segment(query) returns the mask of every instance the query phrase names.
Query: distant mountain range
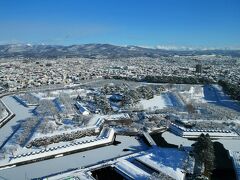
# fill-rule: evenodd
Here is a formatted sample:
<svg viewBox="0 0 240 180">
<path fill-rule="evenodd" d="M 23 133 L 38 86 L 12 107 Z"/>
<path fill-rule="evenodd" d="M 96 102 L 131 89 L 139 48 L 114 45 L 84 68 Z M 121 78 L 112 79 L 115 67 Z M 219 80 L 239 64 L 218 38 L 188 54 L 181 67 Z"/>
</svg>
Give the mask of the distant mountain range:
<svg viewBox="0 0 240 180">
<path fill-rule="evenodd" d="M 152 57 L 169 56 L 180 55 L 178 56 L 189 55 L 226 55 L 236 57 L 240 57 L 240 50 L 223 50 L 219 49 L 213 50 L 171 50 L 152 48 L 147 48 L 136 46 L 119 46 L 107 44 L 93 44 L 73 45 L 69 46 L 53 45 L 41 45 L 19 44 L 9 44 L 7 45 L 0 45 L 0 58 L 13 57 L 18 57 L 41 58 L 46 58 L 69 57 L 80 57 L 91 58 L 104 57 L 108 58 L 131 57 Z"/>
</svg>

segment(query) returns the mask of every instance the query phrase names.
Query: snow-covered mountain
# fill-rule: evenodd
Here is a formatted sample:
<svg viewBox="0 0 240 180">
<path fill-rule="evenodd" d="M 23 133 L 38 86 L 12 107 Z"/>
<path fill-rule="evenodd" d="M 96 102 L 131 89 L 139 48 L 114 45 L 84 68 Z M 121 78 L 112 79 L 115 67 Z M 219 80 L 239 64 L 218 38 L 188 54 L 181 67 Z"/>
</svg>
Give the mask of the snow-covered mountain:
<svg viewBox="0 0 240 180">
<path fill-rule="evenodd" d="M 53 45 L 42 45 L 20 44 L 11 44 L 7 45 L 0 45 L 0 57 L 42 57 L 46 58 L 59 57 L 82 57 L 95 58 L 100 56 L 109 58 L 126 57 L 158 57 L 163 56 L 186 55 L 209 55 L 213 54 L 220 55 L 227 55 L 236 56 L 240 57 L 240 50 L 190 50 L 192 49 L 186 50 L 171 50 L 155 48 L 148 48 L 136 46 L 119 46 L 107 44 L 93 44 L 73 45 L 69 46 Z"/>
</svg>

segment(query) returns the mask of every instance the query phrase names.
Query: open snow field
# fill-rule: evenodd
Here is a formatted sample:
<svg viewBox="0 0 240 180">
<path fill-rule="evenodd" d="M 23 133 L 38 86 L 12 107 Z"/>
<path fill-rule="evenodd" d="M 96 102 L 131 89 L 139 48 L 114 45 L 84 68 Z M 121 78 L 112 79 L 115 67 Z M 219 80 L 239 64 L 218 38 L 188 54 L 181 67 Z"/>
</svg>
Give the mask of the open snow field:
<svg viewBox="0 0 240 180">
<path fill-rule="evenodd" d="M 172 133 L 168 131 L 167 131 L 163 133 L 162 132 L 162 136 L 169 144 L 173 144 L 179 146 L 181 145 L 186 146 L 190 146 L 196 141 L 188 140 L 187 138 L 183 138 Z"/>
<path fill-rule="evenodd" d="M 188 88 L 190 89 L 183 90 L 180 92 L 179 92 L 182 97 L 183 97 L 185 102 L 187 103 L 191 103 L 189 102 L 193 101 L 197 103 L 202 103 L 206 102 L 204 98 L 204 91 L 203 86 L 199 85 L 192 85 Z"/>
<path fill-rule="evenodd" d="M 240 112 L 240 106 L 239 102 L 237 102 L 233 100 L 231 100 L 231 98 L 223 92 L 221 87 L 217 85 L 205 85 L 204 88 L 204 99 L 209 103 L 213 103 L 213 104 L 226 107 Z"/>
<path fill-rule="evenodd" d="M 151 110 L 162 109 L 174 106 L 178 107 L 182 107 L 183 106 L 182 102 L 178 102 L 180 101 L 170 92 L 165 93 L 165 92 L 160 95 L 156 95 L 151 99 L 144 99 L 140 100 L 140 102 L 135 106 L 142 108 L 144 110 Z"/>
<path fill-rule="evenodd" d="M 143 107 L 144 110 L 147 110 L 152 109 L 150 110 L 158 109 L 162 109 L 166 107 L 167 107 L 167 103 L 162 95 L 156 95 L 158 96 L 154 96 L 154 98 L 148 100 L 144 99 L 139 102 L 139 105 Z"/>
<path fill-rule="evenodd" d="M 2 100 L 10 109 L 15 115 L 10 121 L 1 128 L 0 133 L 0 146 L 2 146 L 2 145 L 5 141 L 7 139 L 11 136 L 12 133 L 14 133 L 19 124 L 19 120 L 20 121 L 33 116 L 32 112 L 33 107 L 29 108 L 27 108 L 22 105 L 18 102 L 11 96 L 6 96 L 2 98 Z"/>
</svg>

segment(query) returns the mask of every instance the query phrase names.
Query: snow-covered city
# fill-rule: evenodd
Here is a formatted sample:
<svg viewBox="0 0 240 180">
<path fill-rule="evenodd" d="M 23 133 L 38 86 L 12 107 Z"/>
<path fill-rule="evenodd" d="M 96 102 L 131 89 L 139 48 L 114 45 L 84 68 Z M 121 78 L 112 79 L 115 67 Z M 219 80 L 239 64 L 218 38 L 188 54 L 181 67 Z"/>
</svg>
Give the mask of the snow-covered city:
<svg viewBox="0 0 240 180">
<path fill-rule="evenodd" d="M 0 180 L 240 180 L 240 4 L 240 0 L 76 0 L 0 0 Z"/>
</svg>

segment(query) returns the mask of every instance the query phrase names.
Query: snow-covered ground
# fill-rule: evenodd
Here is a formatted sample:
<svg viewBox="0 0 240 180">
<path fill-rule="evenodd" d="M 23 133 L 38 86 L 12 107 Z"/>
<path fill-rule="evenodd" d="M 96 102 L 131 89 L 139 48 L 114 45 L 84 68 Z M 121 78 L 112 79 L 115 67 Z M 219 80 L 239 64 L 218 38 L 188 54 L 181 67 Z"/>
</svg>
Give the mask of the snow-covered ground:
<svg viewBox="0 0 240 180">
<path fill-rule="evenodd" d="M 117 135 L 115 140 L 121 142 L 120 144 L 107 146 L 102 147 L 90 150 L 69 155 L 49 160 L 41 161 L 34 163 L 3 170 L 0 171 L 2 178 L 11 179 L 15 179 L 17 173 L 18 175 L 18 179 L 25 179 L 26 177 L 30 179 L 33 178 L 40 177 L 55 173 L 64 171 L 68 169 L 83 167 L 96 164 L 105 161 L 109 159 L 114 159 L 123 156 L 131 154 L 135 152 L 139 152 L 148 148 L 147 146 L 138 140 L 134 137 L 126 136 L 121 136 Z M 124 148 L 128 148 L 132 150 L 129 151 L 123 151 Z M 67 164 L 67 169 L 66 167 Z"/>
<path fill-rule="evenodd" d="M 193 103 L 201 104 L 212 103 L 212 106 L 222 106 L 238 111 L 240 111 L 240 106 L 223 93 L 221 87 L 213 85 L 208 86 L 194 85 L 179 85 L 175 87 L 173 93 L 171 90 L 164 92 L 160 95 L 155 96 L 150 100 L 143 99 L 136 105 L 147 111 L 150 110 L 163 109 L 167 111 L 167 108 L 172 106 L 177 107 L 185 107 L 186 103 Z M 64 164 L 68 163 L 70 168 L 74 168 L 93 164 L 109 158 L 116 157 L 137 151 L 146 148 L 143 144 L 135 142 L 132 137 L 123 139 L 119 145 L 99 148 L 95 151 L 90 150 L 90 152 L 94 152 L 94 154 L 89 153 L 89 151 L 78 153 L 64 157 L 60 157 L 56 159 L 48 160 L 41 162 L 34 163 L 32 165 L 25 165 L 33 172 L 29 172 L 31 178 L 49 174 L 65 170 L 66 165 Z M 0 143 L 2 143 L 9 137 L 10 137 L 17 125 L 19 125 L 19 121 L 34 116 L 31 112 L 32 108 L 26 108 L 20 104 L 10 96 L 7 96 L 2 99 L 11 109 L 16 115 L 13 119 L 2 128 L 0 132 Z M 143 161 L 154 167 L 159 166 L 161 170 L 173 177 L 175 175 L 179 177 L 183 177 L 178 170 L 174 164 L 165 164 L 169 161 L 175 164 L 176 159 L 171 159 L 169 154 L 159 154 L 157 151 L 157 156 L 152 152 L 148 152 Z M 44 93 L 35 93 L 34 96 L 43 99 L 53 100 L 61 94 L 64 93 L 70 95 L 71 97 L 79 95 L 83 97 L 87 96 L 88 90 L 80 89 L 78 90 L 61 90 Z M 93 117 L 88 121 L 86 120 L 84 128 L 91 128 L 100 124 L 104 121 L 104 118 L 117 119 L 121 118 L 124 114 L 103 115 L 97 114 L 92 114 L 88 117 Z M 182 145 L 186 147 L 190 146 L 195 142 L 175 135 L 169 132 L 165 132 L 161 135 L 168 143 L 178 145 L 178 146 Z M 217 141 L 223 144 L 225 148 L 229 150 L 240 151 L 239 140 L 229 139 L 218 139 Z M 83 128 L 84 127 L 70 125 L 72 127 L 63 131 L 58 129 L 52 133 L 46 134 L 42 134 L 36 131 L 32 138 L 55 135 L 59 133 L 75 131 L 74 128 Z M 20 172 L 21 177 L 25 177 L 25 171 L 23 167 L 17 167 L 12 170 L 2 170 L 3 176 L 11 179 L 11 173 Z M 31 151 L 39 151 L 39 148 L 26 149 L 16 145 L 17 150 L 13 155 L 21 154 L 25 154 Z M 91 136 L 74 140 L 70 143 L 75 143 L 96 138 L 97 137 Z M 60 142 L 60 143 L 48 145 L 47 148 L 51 148 L 63 146 L 67 144 L 66 142 Z M 158 158 L 158 156 L 166 155 L 166 162 Z M 128 148 L 131 152 L 122 152 L 122 150 Z M 45 170 L 44 166 L 56 166 Z M 38 173 L 38 169 L 43 169 L 43 174 Z M 135 172 L 132 170 L 133 175 L 139 173 L 139 169 Z M 124 168 L 126 171 L 134 167 L 130 164 L 129 169 Z M 55 123 L 53 118 L 49 121 Z M 86 153 L 89 158 L 84 158 Z M 176 108 L 177 111 L 180 108 Z M 75 162 L 81 160 L 81 162 Z M 128 165 L 131 162 L 127 162 Z M 121 146 L 122 149 L 118 148 Z"/>
<path fill-rule="evenodd" d="M 181 91 L 180 93 L 182 97 L 183 97 L 186 102 L 187 103 L 191 103 L 189 102 L 194 101 L 196 103 L 202 103 L 206 102 L 204 98 L 204 95 L 203 86 L 199 85 L 194 85 L 190 86 L 190 88 L 184 91 Z"/>
<path fill-rule="evenodd" d="M 32 94 L 40 99 L 43 99 L 49 97 L 47 96 L 55 97 L 59 96 L 61 94 L 67 94 L 71 96 L 72 97 L 76 97 L 78 94 L 84 96 L 89 92 L 90 92 L 89 90 L 81 89 L 75 89 L 77 90 L 70 89 L 67 89 L 63 90 L 59 90 L 51 91 L 48 93 L 39 92 L 37 93 L 32 93 Z"/>
<path fill-rule="evenodd" d="M 26 154 L 27 153 L 22 154 L 18 154 L 8 160 L 7 159 L 3 160 L 0 162 L 0 166 L 11 165 L 9 164 L 13 165 L 16 163 L 22 163 L 26 161 L 39 159 L 49 157 L 54 156 L 68 152 L 68 153 L 74 151 L 89 148 L 93 148 L 96 146 L 97 146 L 110 143 L 114 140 L 114 130 L 112 129 L 108 129 L 107 132 L 108 130 L 107 134 L 101 135 L 101 133 L 99 137 L 86 141 L 80 141 L 73 143 L 65 143 L 64 145 L 60 146 L 55 146 L 51 148 L 43 149 L 36 151 L 32 151 Z"/>
<path fill-rule="evenodd" d="M 2 98 L 2 100 L 13 112 L 13 113 L 17 115 L 1 128 L 0 135 L 0 145 L 1 149 L 5 151 L 7 153 L 1 155 L 1 157 L 12 156 L 12 150 L 14 154 L 17 154 L 21 152 L 23 152 L 22 153 L 30 151 L 25 148 L 20 147 L 20 145 L 16 144 L 16 139 L 20 133 L 19 126 L 20 128 L 21 121 L 34 116 L 32 112 L 32 110 L 36 107 L 33 107 L 29 108 L 24 106 L 19 102 L 11 96 L 7 96 Z M 54 135 L 66 133 L 70 133 L 74 131 L 91 129 L 95 129 L 95 131 L 98 131 L 99 127 L 100 124 L 103 123 L 101 116 L 96 115 L 91 119 L 90 119 L 89 123 L 84 126 L 85 127 L 79 126 L 75 127 L 72 125 L 68 127 L 70 128 L 60 128 L 63 126 L 60 126 L 52 132 L 51 133 L 43 134 L 38 131 L 34 130 L 32 137 L 28 140 L 29 142 L 34 139 L 37 138 L 48 136 L 52 136 Z M 45 98 L 46 93 L 39 93 L 39 99 L 41 95 L 41 97 Z M 55 127 L 56 125 L 57 124 L 53 120 L 49 120 L 49 123 L 54 123 Z M 58 143 L 57 145 L 54 146 L 58 146 L 62 143 Z M 30 149 L 31 151 L 35 149 Z"/>
<path fill-rule="evenodd" d="M 130 119 L 130 116 L 126 113 L 118 113 L 120 114 L 107 115 L 103 116 L 105 120 L 117 120 L 115 121 L 125 119 Z"/>
<path fill-rule="evenodd" d="M 172 133 L 168 131 L 167 131 L 163 133 L 162 132 L 162 136 L 169 144 L 173 144 L 179 146 L 181 145 L 186 146 L 190 146 L 196 141 L 189 140 L 185 138 L 183 138 Z"/>
<path fill-rule="evenodd" d="M 224 148 L 228 150 L 235 151 L 240 151 L 240 139 L 217 139 L 219 140 L 214 140 L 214 142 L 221 142 L 219 143 L 223 144 Z"/>
<path fill-rule="evenodd" d="M 103 118 L 104 117 L 98 114 L 94 114 L 92 118 L 89 120 L 85 126 L 94 126 L 100 122 Z"/>
<path fill-rule="evenodd" d="M 127 179 L 135 179 L 140 180 L 151 179 L 151 175 L 154 171 L 158 172 L 166 177 L 171 177 L 177 180 L 184 180 L 186 172 L 192 173 L 193 171 L 194 160 L 188 156 L 188 152 L 173 148 L 161 148 L 155 147 L 148 150 L 135 153 L 106 161 L 102 161 L 95 165 L 85 168 L 69 171 L 65 173 L 60 173 L 56 175 L 44 178 L 50 180 L 69 178 L 80 177 L 80 179 L 86 179 L 84 178 L 90 179 L 89 174 L 94 170 L 106 167 L 111 167 L 115 169 L 117 173 L 119 173 Z M 157 178 L 161 179 L 162 175 Z"/>
<path fill-rule="evenodd" d="M 148 100 L 144 99 L 140 100 L 140 102 L 136 105 L 140 107 L 141 107 L 145 110 L 151 110 L 162 109 L 168 106 L 169 104 L 168 105 L 165 99 L 162 95 L 157 95 L 155 96 L 151 99 Z"/>
<path fill-rule="evenodd" d="M 177 180 L 181 180 L 185 179 L 185 164 L 183 164 L 187 161 L 188 155 L 185 151 L 179 151 L 178 149 L 172 148 L 157 148 L 149 151 L 150 152 L 146 155 L 140 156 L 136 158 L 137 160 L 146 165 L 149 166 L 155 170 L 163 173 Z"/>
<path fill-rule="evenodd" d="M 32 93 L 32 95 L 36 97 L 40 100 L 45 100 L 43 99 L 50 100 L 54 100 L 55 98 L 56 97 L 48 96 L 47 97 L 47 93 L 37 92 L 39 93 Z"/>
<path fill-rule="evenodd" d="M 174 134 L 170 132 L 166 131 L 167 132 L 162 133 L 162 136 L 168 143 L 180 146 L 181 145 L 188 147 L 189 147 L 196 142 L 195 141 L 184 138 L 177 136 Z M 213 140 L 213 142 L 218 142 L 222 144 L 223 144 L 224 148 L 228 150 L 236 151 L 240 151 L 240 139 L 216 139 L 218 140 Z"/>
<path fill-rule="evenodd" d="M 183 99 L 185 103 L 211 103 L 220 106 L 226 107 L 240 112 L 240 104 L 233 100 L 227 95 L 223 92 L 222 87 L 218 85 L 193 85 L 181 84 L 177 84 L 179 85 L 174 85 L 172 86 L 174 87 L 169 89 L 170 92 L 175 91 L 173 92 L 178 92 L 179 94 Z"/>
<path fill-rule="evenodd" d="M 18 102 L 11 96 L 6 96 L 2 98 L 2 100 L 10 109 L 15 115 L 10 121 L 1 128 L 0 133 L 0 147 L 4 142 L 5 140 L 9 138 L 19 124 L 19 121 L 25 119 L 26 119 L 33 116 L 33 115 L 31 112 L 33 108 L 34 107 L 28 108 L 27 108 L 22 105 Z"/>
<path fill-rule="evenodd" d="M 1 111 L 0 112 L 0 122 L 8 116 L 8 113 L 6 109 L 5 109 Z"/>
<path fill-rule="evenodd" d="M 212 103 L 217 105 L 226 107 L 237 111 L 240 112 L 240 106 L 239 102 L 237 102 L 233 100 L 227 95 L 223 92 L 221 87 L 217 85 L 205 85 L 204 88 L 204 98 L 208 103 Z"/>
</svg>

